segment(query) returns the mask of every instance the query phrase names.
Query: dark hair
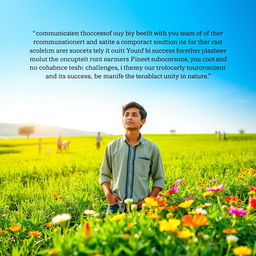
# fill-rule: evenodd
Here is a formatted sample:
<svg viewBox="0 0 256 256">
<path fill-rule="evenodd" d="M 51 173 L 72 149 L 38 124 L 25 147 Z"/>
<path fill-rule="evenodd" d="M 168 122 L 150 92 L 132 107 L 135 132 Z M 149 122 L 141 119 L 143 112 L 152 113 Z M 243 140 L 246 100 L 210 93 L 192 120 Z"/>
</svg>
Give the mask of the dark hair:
<svg viewBox="0 0 256 256">
<path fill-rule="evenodd" d="M 139 104 L 135 102 L 131 102 L 127 104 L 122 106 L 122 115 L 124 115 L 125 111 L 130 108 L 138 108 L 140 113 L 141 119 L 141 120 L 146 119 L 147 115 L 147 113 L 143 106 L 142 106 Z"/>
</svg>

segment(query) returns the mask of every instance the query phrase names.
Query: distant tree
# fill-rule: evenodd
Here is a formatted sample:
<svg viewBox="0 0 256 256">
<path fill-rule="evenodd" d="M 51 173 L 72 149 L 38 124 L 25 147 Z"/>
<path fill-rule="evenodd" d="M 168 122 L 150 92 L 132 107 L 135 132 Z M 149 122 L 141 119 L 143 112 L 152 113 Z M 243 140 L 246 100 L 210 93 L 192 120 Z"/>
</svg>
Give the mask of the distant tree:
<svg viewBox="0 0 256 256">
<path fill-rule="evenodd" d="M 244 129 L 240 129 L 238 130 L 239 134 L 244 134 L 245 132 L 245 130 Z"/>
<path fill-rule="evenodd" d="M 30 135 L 35 132 L 34 129 L 35 131 L 35 127 L 27 125 L 28 126 L 23 126 L 19 128 L 19 131 L 18 131 L 20 135 L 26 135 L 28 139 Z"/>
<path fill-rule="evenodd" d="M 172 129 L 170 131 L 171 134 L 175 134 L 176 132 L 176 130 Z"/>
</svg>

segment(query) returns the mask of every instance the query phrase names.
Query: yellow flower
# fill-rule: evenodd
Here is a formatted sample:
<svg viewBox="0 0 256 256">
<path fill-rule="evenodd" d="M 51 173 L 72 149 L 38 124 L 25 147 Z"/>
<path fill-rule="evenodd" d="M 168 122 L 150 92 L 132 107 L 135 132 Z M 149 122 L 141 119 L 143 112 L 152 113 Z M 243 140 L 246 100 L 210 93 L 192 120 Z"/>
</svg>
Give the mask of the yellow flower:
<svg viewBox="0 0 256 256">
<path fill-rule="evenodd" d="M 206 191 L 208 192 L 204 192 L 202 195 L 206 197 L 211 195 L 215 193 L 212 191 Z"/>
<path fill-rule="evenodd" d="M 236 234 L 237 233 L 236 229 L 226 228 L 228 229 L 223 229 L 222 232 L 226 234 Z"/>
<path fill-rule="evenodd" d="M 173 217 L 173 213 L 169 212 L 171 213 L 166 214 L 167 218 L 169 218 Z"/>
<path fill-rule="evenodd" d="M 150 197 L 148 197 L 144 199 L 145 203 L 149 206 L 158 206 L 158 202 L 152 198 Z"/>
<path fill-rule="evenodd" d="M 130 228 L 134 227 L 134 223 L 129 223 L 127 226 L 128 229 L 132 229 Z"/>
<path fill-rule="evenodd" d="M 20 224 L 16 225 L 14 225 L 10 227 L 9 228 L 10 231 L 15 232 L 19 231 L 22 227 L 22 225 Z"/>
<path fill-rule="evenodd" d="M 112 221 L 118 221 L 126 218 L 126 216 L 123 212 L 122 214 L 117 214 L 110 219 Z"/>
<path fill-rule="evenodd" d="M 183 229 L 182 231 L 178 231 L 177 236 L 178 238 L 185 239 L 190 237 L 194 234 L 189 230 L 187 229 Z"/>
<path fill-rule="evenodd" d="M 184 202 L 179 204 L 178 206 L 182 208 L 187 208 L 191 206 L 194 201 L 195 200 L 188 200 Z"/>
<path fill-rule="evenodd" d="M 247 255 L 251 255 L 252 250 L 248 247 L 246 246 L 239 246 L 235 248 L 234 247 L 233 253 L 236 255 L 242 256 Z"/>
<path fill-rule="evenodd" d="M 168 220 L 163 220 L 159 221 L 160 228 L 159 226 L 160 231 L 168 231 L 175 232 L 179 229 L 177 228 L 181 222 L 180 220 L 176 219 L 170 219 L 167 221 Z"/>
<path fill-rule="evenodd" d="M 160 216 L 154 213 L 149 213 L 148 216 L 150 219 L 160 219 Z"/>
<path fill-rule="evenodd" d="M 206 206 L 207 205 L 204 204 L 196 206 L 196 208 L 205 208 Z"/>
<path fill-rule="evenodd" d="M 37 231 L 31 231 L 27 233 L 31 236 L 40 236 L 43 234 L 41 232 Z"/>
</svg>

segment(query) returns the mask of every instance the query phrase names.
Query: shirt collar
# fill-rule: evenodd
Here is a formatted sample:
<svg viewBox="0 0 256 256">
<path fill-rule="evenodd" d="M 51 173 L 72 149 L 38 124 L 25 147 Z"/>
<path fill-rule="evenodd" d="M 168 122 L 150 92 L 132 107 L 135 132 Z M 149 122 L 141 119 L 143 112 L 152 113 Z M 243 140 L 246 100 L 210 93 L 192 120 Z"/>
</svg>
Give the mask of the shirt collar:
<svg viewBox="0 0 256 256">
<path fill-rule="evenodd" d="M 140 133 L 140 138 L 136 145 L 134 146 L 141 144 L 143 144 L 145 139 L 144 138 Z M 125 134 L 124 136 L 123 134 L 122 141 L 128 143 L 129 144 L 128 140 Z"/>
</svg>

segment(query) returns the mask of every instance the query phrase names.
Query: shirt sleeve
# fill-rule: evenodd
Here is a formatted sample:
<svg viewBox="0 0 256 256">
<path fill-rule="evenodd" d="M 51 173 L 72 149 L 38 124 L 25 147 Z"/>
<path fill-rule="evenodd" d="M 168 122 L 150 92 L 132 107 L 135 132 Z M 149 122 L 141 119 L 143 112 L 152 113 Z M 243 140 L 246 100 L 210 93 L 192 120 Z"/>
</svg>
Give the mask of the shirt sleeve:
<svg viewBox="0 0 256 256">
<path fill-rule="evenodd" d="M 111 147 L 107 146 L 105 153 L 100 169 L 100 174 L 99 183 L 101 184 L 105 182 L 111 182 L 112 178 L 112 164 L 110 154 L 110 148 Z"/>
<path fill-rule="evenodd" d="M 154 151 L 153 159 L 151 167 L 151 173 L 153 182 L 152 187 L 158 187 L 162 189 L 164 187 L 165 179 L 164 171 L 161 157 L 159 149 L 156 146 L 156 149 Z"/>
</svg>

